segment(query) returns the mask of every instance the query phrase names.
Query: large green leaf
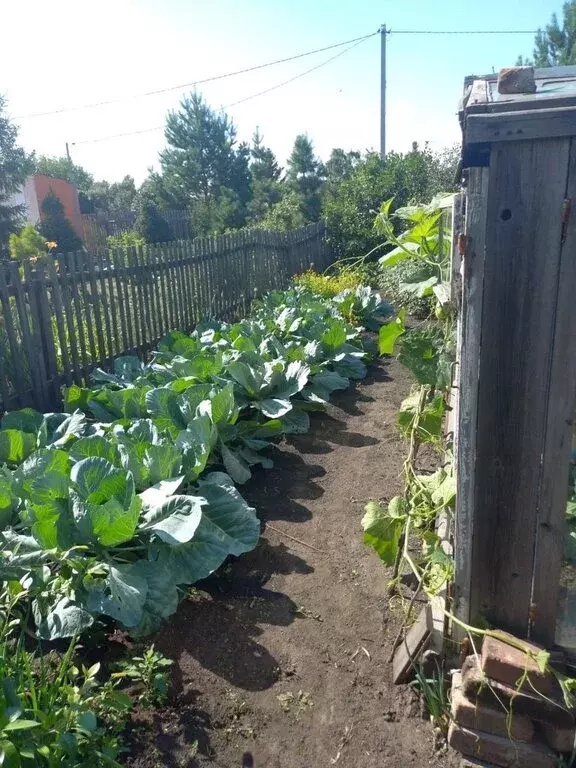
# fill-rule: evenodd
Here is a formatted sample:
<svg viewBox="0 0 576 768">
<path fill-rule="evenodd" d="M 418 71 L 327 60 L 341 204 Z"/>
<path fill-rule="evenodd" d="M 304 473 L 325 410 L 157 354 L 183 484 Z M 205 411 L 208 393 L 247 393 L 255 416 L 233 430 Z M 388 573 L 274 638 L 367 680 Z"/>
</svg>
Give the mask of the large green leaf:
<svg viewBox="0 0 576 768">
<path fill-rule="evenodd" d="M 138 570 L 133 563 L 128 565 L 107 565 L 107 578 L 91 586 L 86 603 L 87 610 L 94 614 L 106 614 L 128 627 L 133 627 L 141 621 L 143 607 L 148 593 L 148 580 L 138 573 Z"/>
<path fill-rule="evenodd" d="M 175 495 L 167 498 L 160 504 L 146 511 L 142 516 L 141 529 L 154 534 L 168 544 L 182 544 L 188 542 L 194 536 L 202 517 L 202 508 L 207 504 L 207 500 L 200 496 Z"/>
<path fill-rule="evenodd" d="M 220 442 L 220 451 L 222 456 L 222 460 L 227 473 L 231 476 L 235 483 L 242 484 L 246 483 L 251 477 L 251 472 L 247 463 L 235 451 L 231 450 L 224 444 Z"/>
<path fill-rule="evenodd" d="M 15 493 L 19 496 L 27 499 L 34 503 L 43 504 L 55 499 L 68 497 L 69 477 L 71 462 L 69 454 L 61 449 L 43 449 L 34 453 L 19 467 L 15 471 L 13 476 Z"/>
<path fill-rule="evenodd" d="M 182 455 L 176 446 L 168 443 L 159 445 L 150 445 L 146 450 L 143 459 L 144 465 L 148 472 L 149 483 L 154 484 L 180 474 L 182 466 Z"/>
<path fill-rule="evenodd" d="M 380 355 L 393 355 L 396 341 L 405 331 L 404 318 L 405 314 L 402 310 L 397 317 L 392 321 L 380 327 L 379 332 L 379 351 Z"/>
<path fill-rule="evenodd" d="M 70 456 L 76 461 L 80 461 L 86 458 L 93 457 L 98 457 L 103 458 L 116 466 L 120 466 L 120 457 L 117 445 L 107 437 L 99 435 L 88 436 L 77 439 L 69 450 Z"/>
<path fill-rule="evenodd" d="M 0 430 L 18 430 L 29 433 L 37 434 L 44 422 L 44 415 L 31 408 L 24 408 L 24 409 L 6 412 L 0 421 Z"/>
<path fill-rule="evenodd" d="M 271 419 L 279 419 L 292 410 L 292 403 L 289 399 L 269 397 L 260 401 L 256 401 L 252 404 L 254 408 L 261 411 L 266 416 Z"/>
<path fill-rule="evenodd" d="M 22 514 L 22 518 L 31 528 L 32 535 L 44 548 L 66 550 L 78 542 L 74 519 L 70 507 L 68 499 L 60 498 L 55 498 L 43 504 L 33 503 L 27 500 L 25 510 Z"/>
<path fill-rule="evenodd" d="M 147 582 L 146 599 L 142 607 L 142 613 L 138 625 L 131 630 L 131 634 L 138 636 L 148 635 L 157 630 L 165 619 L 169 617 L 176 611 L 178 604 L 178 593 L 177 586 L 179 573 L 168 564 L 163 562 L 140 560 L 133 565 L 133 573 Z"/>
<path fill-rule="evenodd" d="M 218 425 L 235 422 L 237 418 L 237 410 L 235 402 L 233 384 L 229 383 L 210 397 L 210 415 L 214 424 Z"/>
<path fill-rule="evenodd" d="M 403 501 L 398 497 L 390 502 L 389 510 L 384 510 L 381 504 L 375 501 L 368 502 L 365 508 L 365 514 L 362 520 L 362 526 L 364 530 L 364 543 L 373 547 L 385 564 L 393 565 L 397 556 L 400 537 L 404 526 L 405 519 L 405 511 L 402 506 Z M 392 509 L 394 514 L 389 513 Z"/>
<path fill-rule="evenodd" d="M 94 621 L 93 616 L 86 610 L 66 597 L 62 597 L 48 610 L 42 610 L 37 600 L 33 601 L 32 608 L 38 634 L 42 639 L 51 640 L 69 637 L 80 634 L 91 626 Z"/>
<path fill-rule="evenodd" d="M 187 429 L 180 432 L 175 442 L 177 449 L 182 452 L 183 470 L 189 480 L 194 480 L 205 468 L 211 451 L 213 427 L 209 414 L 196 418 L 188 424 Z"/>
<path fill-rule="evenodd" d="M 11 429 L 10 428 L 0 430 L 0 464 L 7 464 L 13 466 L 20 464 L 37 448 L 37 437 L 36 433 L 27 432 L 17 429 Z"/>
<path fill-rule="evenodd" d="M 156 388 L 151 390 L 147 393 L 145 398 L 146 406 L 155 423 L 160 430 L 168 430 L 173 434 L 177 434 L 181 430 L 186 428 L 186 421 L 179 407 L 178 395 L 172 390 L 165 388 Z"/>
<path fill-rule="evenodd" d="M 71 475 L 74 490 L 70 492 L 73 513 L 76 524 L 83 537 L 90 541 L 95 540 L 105 546 L 114 546 L 127 541 L 133 537 L 141 510 L 141 501 L 135 494 L 135 488 L 132 474 L 117 468 L 103 458 L 89 458 L 81 461 L 72 468 Z"/>
</svg>

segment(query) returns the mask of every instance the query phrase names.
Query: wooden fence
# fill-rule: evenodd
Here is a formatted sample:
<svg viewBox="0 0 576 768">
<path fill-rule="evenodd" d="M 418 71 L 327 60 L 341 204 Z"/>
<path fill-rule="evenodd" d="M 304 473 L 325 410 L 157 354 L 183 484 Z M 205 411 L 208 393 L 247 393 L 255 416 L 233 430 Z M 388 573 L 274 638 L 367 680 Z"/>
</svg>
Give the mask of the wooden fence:
<svg viewBox="0 0 576 768">
<path fill-rule="evenodd" d="M 201 319 L 209 317 L 232 318 L 246 312 L 252 300 L 270 290 L 287 287 L 290 277 L 312 266 L 323 270 L 330 262 L 322 224 L 314 224 L 286 234 L 260 230 L 240 231 L 218 237 L 176 242 L 139 249 L 115 250 L 103 255 L 84 252 L 46 257 L 34 264 L 13 262 L 0 265 L 0 411 L 27 406 L 45 411 L 61 406 L 61 386 L 86 381 L 95 366 L 108 367 L 116 356 L 126 354 L 148 355 L 167 332 L 174 329 L 189 330 Z"/>
<path fill-rule="evenodd" d="M 82 214 L 82 239 L 88 250 L 106 249 L 108 236 L 121 234 L 134 229 L 136 213 L 132 211 L 121 211 L 113 213 Z M 170 209 L 160 212 L 168 224 L 173 237 L 178 240 L 183 239 L 192 239 L 194 235 L 189 212 L 181 209 Z"/>
</svg>

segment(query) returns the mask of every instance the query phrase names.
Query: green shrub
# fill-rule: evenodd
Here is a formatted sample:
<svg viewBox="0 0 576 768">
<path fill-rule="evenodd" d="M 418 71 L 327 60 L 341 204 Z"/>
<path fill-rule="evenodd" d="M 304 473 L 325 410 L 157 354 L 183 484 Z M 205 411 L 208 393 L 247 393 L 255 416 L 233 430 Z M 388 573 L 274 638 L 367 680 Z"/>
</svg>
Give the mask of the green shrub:
<svg viewBox="0 0 576 768">
<path fill-rule="evenodd" d="M 320 274 L 311 269 L 306 272 L 296 276 L 293 279 L 294 284 L 307 290 L 324 298 L 333 298 L 344 290 L 349 289 L 355 290 L 362 282 L 359 276 L 353 271 L 343 271 L 335 275 Z"/>
<path fill-rule="evenodd" d="M 107 236 L 107 244 L 110 249 L 119 249 L 136 248 L 146 246 L 146 239 L 133 230 L 130 230 L 116 235 Z"/>
<path fill-rule="evenodd" d="M 434 267 L 415 261 L 407 260 L 388 267 L 377 269 L 375 278 L 377 285 L 383 296 L 391 302 L 397 309 L 404 307 L 410 315 L 422 319 L 428 317 L 434 309 L 434 296 L 417 297 L 413 292 L 403 289 L 403 284 L 412 283 L 432 277 L 435 273 Z"/>
</svg>

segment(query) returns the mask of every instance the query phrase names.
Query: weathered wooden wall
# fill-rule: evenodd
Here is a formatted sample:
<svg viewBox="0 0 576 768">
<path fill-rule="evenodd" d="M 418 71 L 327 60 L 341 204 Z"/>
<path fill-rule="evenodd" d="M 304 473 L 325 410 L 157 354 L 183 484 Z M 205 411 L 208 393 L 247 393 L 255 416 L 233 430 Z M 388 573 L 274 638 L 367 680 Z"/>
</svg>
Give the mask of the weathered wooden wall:
<svg viewBox="0 0 576 768">
<path fill-rule="evenodd" d="M 459 424 L 457 468 L 456 571 L 455 611 L 460 618 L 477 624 L 482 619 L 524 637 L 529 636 L 549 646 L 554 642 L 557 594 L 562 553 L 576 376 L 576 314 L 574 307 L 576 276 L 574 210 L 570 211 L 576 184 L 576 141 L 570 136 L 554 138 L 525 131 L 520 140 L 510 142 L 510 137 L 492 143 L 488 168 L 470 168 L 467 199 L 467 250 L 464 260 L 464 297 L 461 333 Z"/>
</svg>

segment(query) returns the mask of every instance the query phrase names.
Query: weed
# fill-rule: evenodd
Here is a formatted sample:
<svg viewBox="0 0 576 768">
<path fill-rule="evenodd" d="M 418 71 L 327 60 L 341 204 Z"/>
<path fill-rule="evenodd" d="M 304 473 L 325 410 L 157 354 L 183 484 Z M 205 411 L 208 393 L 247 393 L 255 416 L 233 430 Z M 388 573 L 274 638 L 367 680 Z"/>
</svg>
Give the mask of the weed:
<svg viewBox="0 0 576 768">
<path fill-rule="evenodd" d="M 290 691 L 278 695 L 277 698 L 283 711 L 287 713 L 293 713 L 297 719 L 306 711 L 313 706 L 313 702 L 310 693 L 304 692 L 301 689 L 296 695 Z"/>
<path fill-rule="evenodd" d="M 138 697 L 139 704 L 146 708 L 160 705 L 166 701 L 169 685 L 169 674 L 165 669 L 173 664 L 172 660 L 166 658 L 151 645 L 141 656 L 134 656 L 130 661 L 119 662 L 120 671 L 113 673 L 112 677 L 118 679 L 129 679 L 141 686 L 141 691 Z"/>
</svg>

